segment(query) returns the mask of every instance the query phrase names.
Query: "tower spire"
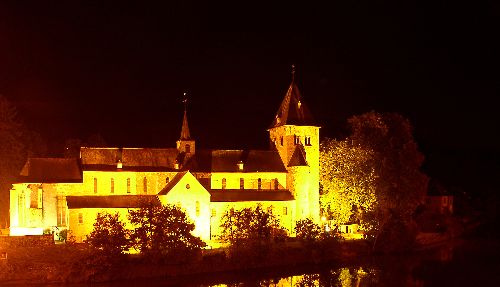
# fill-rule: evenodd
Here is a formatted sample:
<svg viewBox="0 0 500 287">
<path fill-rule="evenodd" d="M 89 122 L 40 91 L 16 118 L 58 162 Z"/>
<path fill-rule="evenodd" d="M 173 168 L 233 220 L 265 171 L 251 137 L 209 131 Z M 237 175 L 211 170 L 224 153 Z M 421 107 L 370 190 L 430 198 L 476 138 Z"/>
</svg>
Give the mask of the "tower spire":
<svg viewBox="0 0 500 287">
<path fill-rule="evenodd" d="M 270 128 L 286 125 L 313 126 L 316 124 L 309 110 L 303 102 L 302 97 L 295 82 L 295 65 L 292 65 L 292 79 L 284 98 L 275 116 L 275 118 Z"/>
<path fill-rule="evenodd" d="M 187 117 L 187 101 L 188 101 L 186 92 L 185 91 L 183 95 L 184 97 L 182 101 L 184 104 L 184 113 L 181 131 L 180 140 L 189 140 L 191 139 L 190 134 Z"/>
</svg>

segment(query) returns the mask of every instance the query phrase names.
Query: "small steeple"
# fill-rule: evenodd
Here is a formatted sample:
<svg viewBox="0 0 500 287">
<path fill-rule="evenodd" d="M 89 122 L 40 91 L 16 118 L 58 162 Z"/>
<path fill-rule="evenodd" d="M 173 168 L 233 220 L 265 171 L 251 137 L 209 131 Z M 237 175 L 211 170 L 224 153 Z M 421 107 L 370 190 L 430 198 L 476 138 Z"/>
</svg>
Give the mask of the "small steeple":
<svg viewBox="0 0 500 287">
<path fill-rule="evenodd" d="M 195 152 L 195 141 L 191 137 L 188 124 L 187 113 L 187 94 L 188 93 L 184 92 L 184 97 L 182 102 L 184 103 L 184 112 L 182 125 L 180 137 L 178 141 L 176 142 L 178 151 L 182 154 L 182 158 L 179 158 L 179 164 L 183 165 Z"/>
<path fill-rule="evenodd" d="M 301 95 L 297 86 L 295 83 L 295 65 L 292 65 L 292 80 L 283 100 L 277 112 L 274 120 L 270 128 L 286 125 L 293 125 L 314 126 L 314 120 L 309 110 L 303 102 Z"/>
<path fill-rule="evenodd" d="M 187 117 L 187 94 L 188 93 L 184 92 L 184 97 L 183 101 L 184 105 L 184 113 L 181 131 L 180 140 L 189 140 L 191 139 L 190 134 Z"/>
</svg>

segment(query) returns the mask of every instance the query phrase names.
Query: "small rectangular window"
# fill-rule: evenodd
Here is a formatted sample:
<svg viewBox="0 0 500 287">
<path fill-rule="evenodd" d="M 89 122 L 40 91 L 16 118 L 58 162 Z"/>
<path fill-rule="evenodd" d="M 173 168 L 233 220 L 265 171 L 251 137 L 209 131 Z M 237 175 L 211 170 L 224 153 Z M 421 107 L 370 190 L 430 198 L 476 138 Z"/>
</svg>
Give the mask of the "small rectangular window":
<svg viewBox="0 0 500 287">
<path fill-rule="evenodd" d="M 311 139 L 308 135 L 306 138 L 305 136 L 304 142 L 305 140 L 305 145 L 310 146 L 311 144 Z"/>
<path fill-rule="evenodd" d="M 226 189 L 226 178 L 222 178 L 222 189 Z"/>
<path fill-rule="evenodd" d="M 287 215 L 289 213 L 287 211 L 287 207 L 283 207 L 283 215 Z"/>
<path fill-rule="evenodd" d="M 131 193 L 131 189 L 130 178 L 127 178 L 127 193 Z"/>
<path fill-rule="evenodd" d="M 98 185 L 97 178 L 95 178 L 93 179 L 94 183 L 94 193 L 97 193 L 98 191 Z"/>
<path fill-rule="evenodd" d="M 147 179 L 145 176 L 143 179 L 143 189 L 144 193 L 147 193 L 147 187 L 148 189 L 147 183 Z"/>
<path fill-rule="evenodd" d="M 294 135 L 294 143 L 295 145 L 300 144 L 300 136 Z"/>
<path fill-rule="evenodd" d="M 240 178 L 240 189 L 244 189 L 244 178 Z"/>
<path fill-rule="evenodd" d="M 258 183 L 257 185 L 257 189 L 260 190 L 262 189 L 262 179 L 260 178 L 259 177 L 257 183 Z"/>
<path fill-rule="evenodd" d="M 83 213 L 79 213 L 78 216 L 78 222 L 79 224 L 83 224 Z"/>
<path fill-rule="evenodd" d="M 43 189 L 41 188 L 38 189 L 38 194 L 37 194 L 38 196 L 37 201 L 38 205 L 37 208 L 42 208 L 43 202 Z"/>
<path fill-rule="evenodd" d="M 114 180 L 115 179 L 111 178 L 110 187 L 110 192 L 113 193 L 114 193 L 114 186 L 115 188 L 114 184 Z"/>
</svg>

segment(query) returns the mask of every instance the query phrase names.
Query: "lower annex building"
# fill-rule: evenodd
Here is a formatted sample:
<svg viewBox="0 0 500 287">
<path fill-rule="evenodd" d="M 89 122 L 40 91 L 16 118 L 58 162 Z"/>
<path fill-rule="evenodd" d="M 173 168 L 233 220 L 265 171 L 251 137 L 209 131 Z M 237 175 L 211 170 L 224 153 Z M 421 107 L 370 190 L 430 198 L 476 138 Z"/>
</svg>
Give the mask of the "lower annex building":
<svg viewBox="0 0 500 287">
<path fill-rule="evenodd" d="M 97 214 L 101 212 L 118 213 L 125 222 L 129 209 L 138 208 L 144 200 L 158 204 L 175 204 L 182 208 L 196 227 L 193 233 L 208 243 L 218 239 L 220 220 L 225 211 L 232 208 L 236 210 L 261 204 L 263 208 L 270 209 L 279 218 L 281 225 L 293 234 L 296 220 L 308 218 L 319 222 L 319 130 L 303 100 L 293 79 L 269 129 L 270 150 L 206 150 L 197 148 L 195 139 L 190 135 L 186 110 L 182 122 L 181 135 L 174 148 L 99 148 L 81 147 L 79 158 L 29 158 L 20 173 L 19 178 L 10 191 L 10 235 L 42 234 L 47 231 L 59 232 L 66 229 L 80 243 L 92 230 Z"/>
</svg>

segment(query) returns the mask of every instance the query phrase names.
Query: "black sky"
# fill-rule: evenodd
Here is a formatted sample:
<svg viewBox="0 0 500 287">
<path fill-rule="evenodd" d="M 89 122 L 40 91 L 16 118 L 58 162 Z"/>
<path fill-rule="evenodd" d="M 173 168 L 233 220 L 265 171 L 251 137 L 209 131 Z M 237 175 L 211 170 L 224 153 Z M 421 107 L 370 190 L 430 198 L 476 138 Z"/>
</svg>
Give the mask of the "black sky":
<svg viewBox="0 0 500 287">
<path fill-rule="evenodd" d="M 84 138 L 99 132 L 111 145 L 130 146 L 173 146 L 179 135 L 182 116 L 181 94 L 187 90 L 190 96 L 189 116 L 191 132 L 202 147 L 238 148 L 267 146 L 266 129 L 270 124 L 289 83 L 291 63 L 297 66 L 297 81 L 306 102 L 321 125 L 324 136 L 341 136 L 347 117 L 372 110 L 398 112 L 410 118 L 414 126 L 417 140 L 425 148 L 499 150 L 500 144 L 497 97 L 499 93 L 498 20 L 500 7 L 496 2 L 462 3 L 450 1 L 335 1 L 327 5 L 306 1 L 300 5 L 287 4 L 282 6 L 266 3 L 234 1 L 228 6 L 211 1 L 201 4 L 184 1 L 163 1 L 159 4 L 145 4 L 139 1 L 129 4 L 123 1 L 112 3 L 66 1 L 2 2 L 0 6 L 0 93 L 15 103 L 26 124 L 57 145 L 70 137 Z"/>
</svg>

